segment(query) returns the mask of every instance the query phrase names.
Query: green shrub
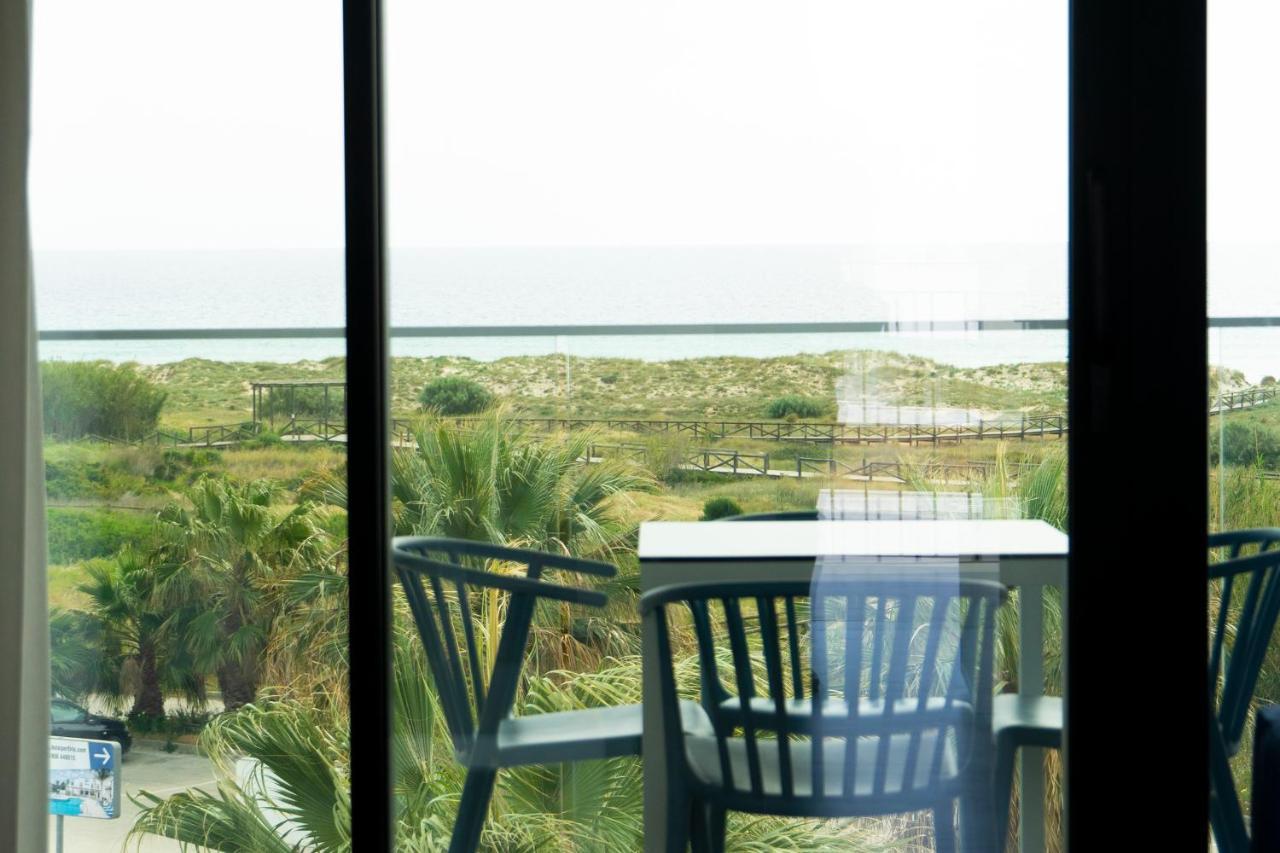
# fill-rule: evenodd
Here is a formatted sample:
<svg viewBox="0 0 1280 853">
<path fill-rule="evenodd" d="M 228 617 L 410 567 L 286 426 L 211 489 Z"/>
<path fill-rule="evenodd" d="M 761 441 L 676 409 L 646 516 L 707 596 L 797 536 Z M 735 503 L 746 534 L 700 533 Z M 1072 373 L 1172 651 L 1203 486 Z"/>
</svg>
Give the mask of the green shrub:
<svg viewBox="0 0 1280 853">
<path fill-rule="evenodd" d="M 46 362 L 41 365 L 44 425 L 46 433 L 66 439 L 75 439 L 90 435 L 124 439 L 138 438 L 154 430 L 167 395 L 129 365 L 116 366 L 99 362 Z"/>
<path fill-rule="evenodd" d="M 1217 423 L 1212 424 L 1210 438 L 1212 462 L 1217 463 L 1222 456 L 1229 465 L 1250 465 L 1259 464 L 1266 468 L 1280 467 L 1280 432 L 1274 427 L 1254 421 L 1228 419 L 1221 429 L 1221 441 Z M 1220 446 L 1225 446 L 1225 453 L 1220 453 Z"/>
<path fill-rule="evenodd" d="M 152 479 L 165 482 L 175 482 L 182 478 L 190 483 L 199 472 L 221 465 L 222 455 L 219 451 L 210 449 L 165 449 L 161 455 L 160 460 L 152 469 L 150 473 Z"/>
<path fill-rule="evenodd" d="M 49 560 L 55 564 L 63 564 L 115 554 L 123 545 L 145 540 L 150 536 L 153 528 L 153 520 L 151 514 L 94 509 L 50 507 L 47 516 Z"/>
<path fill-rule="evenodd" d="M 257 434 L 254 438 L 242 442 L 241 449 L 263 449 L 281 446 L 284 444 L 283 438 L 279 433 L 268 430 L 263 430 Z"/>
<path fill-rule="evenodd" d="M 744 514 L 742 508 L 732 497 L 719 496 L 708 499 L 704 504 L 701 520 L 708 521 Z"/>
<path fill-rule="evenodd" d="M 460 415 L 473 414 L 483 411 L 493 404 L 493 395 L 476 381 L 460 377 L 439 377 L 427 383 L 420 393 L 419 400 L 423 408 L 444 415 Z"/>
<path fill-rule="evenodd" d="M 783 419 L 791 417 L 800 418 L 815 418 L 825 416 L 830 410 L 830 406 L 824 399 L 794 395 L 787 395 L 773 400 L 768 404 L 766 415 L 772 419 Z"/>
</svg>

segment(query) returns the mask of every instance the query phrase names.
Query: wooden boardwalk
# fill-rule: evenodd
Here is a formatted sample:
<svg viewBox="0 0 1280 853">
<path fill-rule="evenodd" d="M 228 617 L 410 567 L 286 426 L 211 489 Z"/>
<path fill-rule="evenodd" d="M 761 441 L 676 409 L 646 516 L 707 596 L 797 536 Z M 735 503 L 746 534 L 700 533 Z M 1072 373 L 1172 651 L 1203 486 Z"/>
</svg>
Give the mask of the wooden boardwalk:
<svg viewBox="0 0 1280 853">
<path fill-rule="evenodd" d="M 601 418 L 547 418 L 515 417 L 510 421 L 528 429 L 552 432 L 591 429 L 609 432 L 629 432 L 643 435 L 667 434 L 699 441 L 743 440 L 838 445 L 895 445 L 906 446 L 959 444 L 974 441 L 1060 440 L 1070 432 L 1066 415 L 1025 415 L 1015 418 L 984 420 L 962 424 L 850 424 L 834 422 Z M 271 433 L 288 443 L 346 443 L 345 417 L 297 417 L 267 421 L 255 398 L 255 420 L 240 423 L 190 427 L 185 432 L 163 429 L 132 440 L 94 438 L 112 443 L 190 448 L 229 448 Z M 1250 388 L 1210 400 L 1207 415 L 1246 410 L 1273 403 L 1280 394 L 1280 384 Z M 411 443 L 415 419 L 393 418 L 393 443 L 400 447 Z M 454 418 L 459 427 L 474 422 L 474 418 Z M 742 467 L 749 470 L 748 454 L 740 454 Z"/>
<path fill-rule="evenodd" d="M 710 448 L 685 451 L 673 466 L 681 470 L 752 477 L 841 479 L 858 482 L 878 482 L 904 484 L 913 480 L 934 483 L 972 483 L 984 481 L 996 471 L 994 462 L 945 463 L 933 462 L 917 466 L 896 462 L 862 460 L 858 465 L 827 457 L 771 458 L 769 453 L 756 453 Z M 609 459 L 621 458 L 641 464 L 648 464 L 650 450 L 645 445 L 596 443 L 588 446 L 587 462 L 597 463 Z M 1005 470 L 1015 478 L 1035 468 L 1035 463 L 1005 463 Z"/>
</svg>

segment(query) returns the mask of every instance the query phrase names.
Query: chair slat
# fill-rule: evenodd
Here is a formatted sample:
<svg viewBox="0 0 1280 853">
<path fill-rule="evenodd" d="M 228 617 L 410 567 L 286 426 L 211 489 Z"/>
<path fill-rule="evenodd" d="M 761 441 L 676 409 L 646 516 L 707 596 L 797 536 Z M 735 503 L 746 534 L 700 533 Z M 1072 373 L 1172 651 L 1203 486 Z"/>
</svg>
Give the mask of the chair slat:
<svg viewBox="0 0 1280 853">
<path fill-rule="evenodd" d="M 943 630 L 952 597 L 941 594 L 933 599 L 918 692 L 917 712 L 924 712 L 933 689 L 933 685 Z M 922 732 L 917 728 L 911 734 L 904 766 L 904 780 L 910 780 L 915 778 L 922 737 Z M 928 784 L 936 783 L 936 778 L 930 774 Z"/>
<path fill-rule="evenodd" d="M 725 697 L 725 692 L 720 683 L 719 668 L 714 651 L 714 642 L 711 629 L 711 619 L 706 600 L 696 600 L 688 602 L 694 623 L 699 653 L 703 705 L 714 720 L 719 721 L 718 707 Z M 732 779 L 723 769 L 731 766 L 726 733 L 723 726 L 716 722 L 713 726 L 717 749 L 717 758 L 722 769 L 722 780 L 727 791 L 732 789 Z"/>
<path fill-rule="evenodd" d="M 1221 673 L 1227 620 L 1232 596 L 1234 576 L 1227 576 L 1222 581 L 1220 589 L 1220 601 L 1212 643 L 1210 666 L 1210 687 L 1216 692 L 1218 679 Z"/>
<path fill-rule="evenodd" d="M 829 662 L 827 658 L 827 635 L 826 598 L 816 589 L 810 603 L 811 628 L 810 665 L 810 693 L 812 728 L 811 743 L 819 745 L 824 743 L 825 708 L 829 694 Z M 824 750 L 820 749 L 811 749 L 811 788 L 816 798 L 825 796 Z"/>
<path fill-rule="evenodd" d="M 741 698 L 742 724 L 751 792 L 758 796 L 764 793 L 756 733 L 750 700 L 756 696 L 753 675 L 740 607 L 737 598 L 724 598 L 722 602 L 729 634 L 738 693 Z M 732 766 L 722 768 L 727 779 L 732 777 Z"/>
<path fill-rule="evenodd" d="M 870 669 L 871 679 L 869 699 L 874 702 L 881 698 L 881 682 L 880 677 L 883 653 L 884 637 L 886 626 L 886 612 L 887 602 L 885 596 L 877 596 L 876 613 L 873 625 L 872 659 Z"/>
<path fill-rule="evenodd" d="M 442 584 L 439 577 L 433 576 L 431 580 L 431 585 L 438 615 L 438 619 L 447 655 L 446 664 L 450 672 L 450 676 L 463 692 L 465 688 L 465 681 L 453 625 Z M 466 713 L 470 716 L 472 712 L 469 699 L 467 703 Z"/>
<path fill-rule="evenodd" d="M 793 698 L 801 700 L 804 696 L 804 680 L 801 662 L 799 639 L 799 626 L 796 609 L 795 596 L 785 596 L 785 609 L 791 669 Z"/>
<path fill-rule="evenodd" d="M 402 582 L 411 611 L 417 624 L 431 672 L 447 672 L 446 656 L 443 647 L 443 642 L 437 630 L 434 616 L 422 584 L 421 576 L 401 571 Z M 469 715 L 462 710 L 459 694 L 450 679 L 438 679 L 437 689 L 452 736 L 458 741 L 469 742 L 473 732 Z"/>
<path fill-rule="evenodd" d="M 455 583 L 460 615 L 464 630 L 464 636 L 475 698 L 477 715 L 482 715 L 486 696 L 486 688 L 480 665 L 480 650 L 476 640 L 473 621 L 473 616 L 465 583 L 459 580 Z M 490 637 L 489 642 L 494 641 Z"/>
<path fill-rule="evenodd" d="M 961 600 L 958 604 L 958 613 L 961 623 L 955 659 L 952 664 L 951 673 L 945 697 L 945 708 L 949 711 L 953 710 L 957 701 L 968 703 L 971 698 L 971 691 L 969 664 L 975 653 L 973 637 L 978 631 L 977 621 L 982 612 L 975 606 L 973 601 L 965 602 Z M 938 731 L 928 777 L 935 780 L 941 776 L 947 733 L 944 727 Z"/>
<path fill-rule="evenodd" d="M 895 715 L 897 702 L 904 697 L 906 678 L 907 658 L 913 631 L 917 599 L 914 595 L 898 596 L 896 614 L 892 622 L 890 658 L 883 702 L 882 718 L 886 721 L 886 733 L 877 738 L 878 751 L 873 784 L 875 792 L 884 792 L 887 781 L 887 772 L 891 741 L 892 723 L 888 721 Z M 907 790 L 907 779 L 903 778 L 902 789 Z"/>
<path fill-rule="evenodd" d="M 1237 619 L 1237 632 L 1235 645 L 1226 663 L 1227 671 L 1227 683 L 1221 702 L 1225 717 L 1234 718 L 1240 697 L 1244 694 L 1246 677 L 1251 656 L 1249 652 L 1255 618 L 1258 614 L 1266 572 L 1256 570 L 1251 576 L 1246 591 L 1246 596 Z"/>
<path fill-rule="evenodd" d="M 843 776 L 843 792 L 846 797 L 856 794 L 856 772 L 859 741 L 857 736 L 860 707 L 864 636 L 867 602 L 864 595 L 846 595 L 844 666 L 844 695 L 847 709 L 845 761 Z M 872 681 L 877 680 L 873 673 Z"/>
<path fill-rule="evenodd" d="M 777 726 L 776 732 L 782 793 L 785 798 L 794 796 L 790 736 L 781 658 L 781 640 L 779 636 L 776 612 L 776 599 L 762 596 L 756 598 L 762 637 L 768 687 L 774 703 Z"/>
</svg>

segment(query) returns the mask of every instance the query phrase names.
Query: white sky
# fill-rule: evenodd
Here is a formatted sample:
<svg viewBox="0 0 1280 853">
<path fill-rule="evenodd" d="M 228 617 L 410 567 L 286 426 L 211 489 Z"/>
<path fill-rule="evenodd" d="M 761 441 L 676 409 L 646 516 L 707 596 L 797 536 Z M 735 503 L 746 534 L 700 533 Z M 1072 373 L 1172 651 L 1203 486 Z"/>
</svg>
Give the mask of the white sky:
<svg viewBox="0 0 1280 853">
<path fill-rule="evenodd" d="M 389 214 L 395 245 L 904 244 L 1063 243 L 1066 231 L 1066 0 L 911 0 L 726 0 L 537 0 L 388 0 Z M 335 247 L 342 245 L 340 4 L 335 0 L 117 0 L 39 0 L 35 5 L 35 78 L 32 198 L 37 249 Z M 1271 241 L 1280 230 L 1280 114 L 1266 107 L 1280 59 L 1271 42 L 1280 25 L 1277 3 L 1215 2 L 1211 30 L 1211 238 L 1216 241 Z"/>
<path fill-rule="evenodd" d="M 1063 2 L 705 2 L 423 2 L 388 0 L 389 210 L 393 243 L 404 245 L 723 244 L 1061 242 L 1065 233 L 1065 6 Z M 216 4 L 158 0 L 41 0 L 36 5 L 35 137 L 32 184 L 36 243 L 40 248 L 341 246 L 341 95 L 339 3 L 329 0 L 235 0 Z"/>
</svg>

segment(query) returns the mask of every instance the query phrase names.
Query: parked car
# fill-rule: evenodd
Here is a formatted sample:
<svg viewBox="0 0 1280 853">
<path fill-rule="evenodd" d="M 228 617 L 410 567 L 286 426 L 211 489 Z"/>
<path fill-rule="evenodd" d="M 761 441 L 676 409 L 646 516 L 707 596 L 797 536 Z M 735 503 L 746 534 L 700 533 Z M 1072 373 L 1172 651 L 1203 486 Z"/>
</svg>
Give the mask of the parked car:
<svg viewBox="0 0 1280 853">
<path fill-rule="evenodd" d="M 86 709 L 66 700 L 56 698 L 51 700 L 51 732 L 53 736 L 114 741 L 120 744 L 122 754 L 127 753 L 131 747 L 132 739 L 124 721 L 114 718 L 89 713 Z"/>
</svg>

